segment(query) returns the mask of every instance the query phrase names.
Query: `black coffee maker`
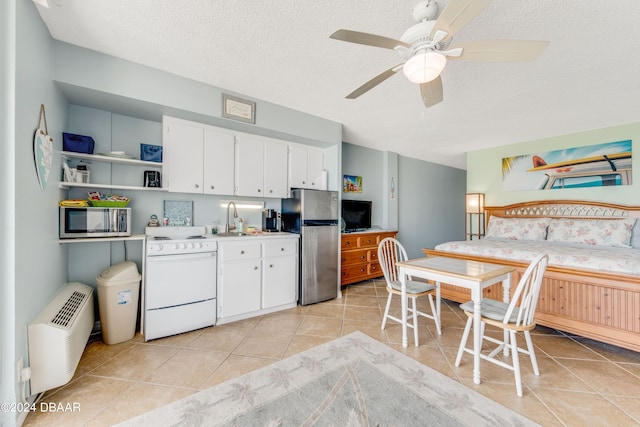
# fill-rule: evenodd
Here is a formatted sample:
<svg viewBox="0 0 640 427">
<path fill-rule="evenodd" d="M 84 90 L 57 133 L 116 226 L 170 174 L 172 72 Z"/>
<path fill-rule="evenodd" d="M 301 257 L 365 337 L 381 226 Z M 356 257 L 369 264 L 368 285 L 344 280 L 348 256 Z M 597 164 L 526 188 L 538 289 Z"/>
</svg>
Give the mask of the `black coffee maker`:
<svg viewBox="0 0 640 427">
<path fill-rule="evenodd" d="M 266 232 L 275 232 L 279 231 L 278 228 L 278 213 L 273 209 L 264 209 L 262 216 L 262 230 Z"/>
</svg>

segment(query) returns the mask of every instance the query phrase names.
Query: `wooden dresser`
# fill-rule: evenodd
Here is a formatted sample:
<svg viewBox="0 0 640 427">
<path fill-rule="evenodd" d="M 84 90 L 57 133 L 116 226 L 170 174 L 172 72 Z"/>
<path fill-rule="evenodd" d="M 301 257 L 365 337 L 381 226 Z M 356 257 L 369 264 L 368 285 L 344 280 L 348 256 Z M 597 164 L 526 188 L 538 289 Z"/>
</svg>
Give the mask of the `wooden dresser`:
<svg viewBox="0 0 640 427">
<path fill-rule="evenodd" d="M 364 232 L 347 233 L 341 235 L 341 286 L 383 276 L 382 270 L 380 268 L 377 257 L 377 248 L 380 241 L 387 237 L 396 237 L 398 231 L 368 231 Z"/>
</svg>

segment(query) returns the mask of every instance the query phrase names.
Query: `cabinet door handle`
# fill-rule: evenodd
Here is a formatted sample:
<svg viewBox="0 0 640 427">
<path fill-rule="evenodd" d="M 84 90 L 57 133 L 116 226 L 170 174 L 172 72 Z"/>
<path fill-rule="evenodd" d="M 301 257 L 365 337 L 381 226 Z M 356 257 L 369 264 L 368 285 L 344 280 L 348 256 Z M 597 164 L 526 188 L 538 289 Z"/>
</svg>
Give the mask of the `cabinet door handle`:
<svg viewBox="0 0 640 427">
<path fill-rule="evenodd" d="M 311 185 L 314 186 L 315 184 L 316 183 L 312 182 Z"/>
<path fill-rule="evenodd" d="M 215 190 L 215 186 L 211 185 L 213 186 L 209 187 L 213 190 L 214 188 Z"/>
<path fill-rule="evenodd" d="M 273 268 L 273 264 L 271 264 L 270 263 L 269 268 Z"/>
<path fill-rule="evenodd" d="M 273 193 L 273 190 L 269 190 L 269 193 Z"/>
<path fill-rule="evenodd" d="M 199 184 L 195 184 L 195 188 L 199 188 Z"/>
<path fill-rule="evenodd" d="M 261 189 L 257 189 L 257 192 L 260 193 L 261 191 Z"/>
<path fill-rule="evenodd" d="M 256 266 L 255 265 L 254 270 L 258 270 L 258 268 L 260 267 Z"/>
<path fill-rule="evenodd" d="M 245 254 L 245 252 L 246 251 L 242 250 L 241 249 L 240 254 Z"/>
<path fill-rule="evenodd" d="M 281 251 L 285 251 L 285 248 L 281 248 Z"/>
<path fill-rule="evenodd" d="M 302 184 L 306 184 L 306 181 L 302 181 Z"/>
</svg>

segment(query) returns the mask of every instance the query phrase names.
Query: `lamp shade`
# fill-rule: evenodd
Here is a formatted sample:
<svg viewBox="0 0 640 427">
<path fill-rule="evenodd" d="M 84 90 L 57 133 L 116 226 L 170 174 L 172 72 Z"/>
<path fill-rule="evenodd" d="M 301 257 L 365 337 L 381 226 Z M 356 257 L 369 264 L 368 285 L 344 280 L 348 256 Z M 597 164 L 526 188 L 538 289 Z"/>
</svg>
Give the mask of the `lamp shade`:
<svg viewBox="0 0 640 427">
<path fill-rule="evenodd" d="M 414 83 L 426 83 L 438 77 L 446 65 L 446 57 L 439 53 L 431 51 L 425 51 L 417 54 L 410 58 L 405 64 L 403 68 L 403 72 L 410 81 Z"/>
<path fill-rule="evenodd" d="M 468 193 L 466 195 L 465 212 L 472 214 L 479 214 L 484 212 L 484 193 Z"/>
</svg>

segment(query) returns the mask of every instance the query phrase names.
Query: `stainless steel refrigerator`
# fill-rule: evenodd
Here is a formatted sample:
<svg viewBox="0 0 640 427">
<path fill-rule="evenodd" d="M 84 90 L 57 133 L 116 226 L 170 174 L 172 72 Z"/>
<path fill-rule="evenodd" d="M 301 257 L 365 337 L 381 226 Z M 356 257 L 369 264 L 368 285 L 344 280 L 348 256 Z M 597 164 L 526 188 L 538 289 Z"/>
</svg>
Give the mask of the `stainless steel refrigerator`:
<svg viewBox="0 0 640 427">
<path fill-rule="evenodd" d="M 335 298 L 337 297 L 338 287 L 339 230 L 338 221 L 338 193 L 333 191 L 326 191 L 302 189 L 292 189 L 291 198 L 282 200 L 282 230 L 300 234 L 300 261 L 298 301 L 302 305 L 307 305 Z"/>
</svg>

